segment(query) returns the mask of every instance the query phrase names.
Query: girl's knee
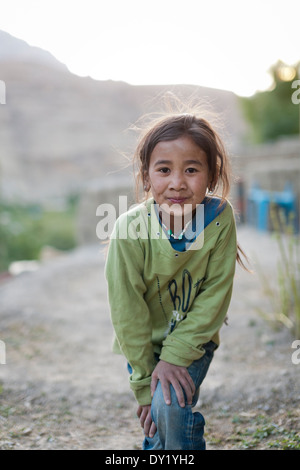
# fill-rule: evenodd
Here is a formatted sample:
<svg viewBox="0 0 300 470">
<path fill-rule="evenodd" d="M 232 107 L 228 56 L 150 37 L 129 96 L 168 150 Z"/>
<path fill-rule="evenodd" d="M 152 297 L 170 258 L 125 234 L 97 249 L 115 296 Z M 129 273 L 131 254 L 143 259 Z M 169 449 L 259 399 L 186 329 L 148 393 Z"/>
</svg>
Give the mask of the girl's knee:
<svg viewBox="0 0 300 470">
<path fill-rule="evenodd" d="M 172 420 L 176 419 L 180 419 L 181 415 L 185 414 L 187 410 L 191 406 L 186 404 L 186 407 L 182 407 L 179 405 L 177 397 L 174 389 L 170 384 L 171 404 L 166 404 L 160 384 L 159 382 L 154 394 L 151 407 L 152 418 L 156 423 L 161 417 L 165 420 L 169 421 L 171 415 L 172 416 Z"/>
<path fill-rule="evenodd" d="M 158 382 L 156 389 L 153 395 L 151 406 L 152 419 L 154 419 L 154 415 L 156 417 L 159 412 L 166 406 L 167 406 L 165 402 L 160 382 Z"/>
<path fill-rule="evenodd" d="M 159 385 L 154 394 L 151 409 L 152 418 L 156 425 L 157 429 L 156 437 L 160 443 L 162 449 L 193 450 L 200 450 L 205 448 L 205 442 L 203 437 L 205 421 L 200 412 L 193 413 L 191 405 L 186 405 L 185 407 L 181 407 L 178 402 L 175 391 L 171 391 L 171 405 L 166 405 L 161 388 Z"/>
</svg>

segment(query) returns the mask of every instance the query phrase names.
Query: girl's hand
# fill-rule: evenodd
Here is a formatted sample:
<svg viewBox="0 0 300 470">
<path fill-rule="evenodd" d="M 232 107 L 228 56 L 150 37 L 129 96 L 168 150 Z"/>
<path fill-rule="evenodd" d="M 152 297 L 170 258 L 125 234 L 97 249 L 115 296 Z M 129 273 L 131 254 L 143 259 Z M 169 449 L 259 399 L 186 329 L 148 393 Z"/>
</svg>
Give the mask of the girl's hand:
<svg viewBox="0 0 300 470">
<path fill-rule="evenodd" d="M 185 408 L 185 402 L 184 391 L 186 396 L 188 405 L 192 404 L 192 398 L 196 391 L 194 383 L 186 367 L 177 366 L 164 361 L 160 360 L 157 365 L 152 374 L 151 387 L 151 393 L 153 397 L 158 381 L 160 381 L 164 398 L 167 405 L 171 404 L 170 384 L 173 386 L 180 406 Z"/>
<path fill-rule="evenodd" d="M 148 437 L 152 438 L 154 435 L 156 431 L 156 426 L 154 422 L 152 421 L 151 412 L 151 405 L 146 405 L 142 406 L 139 406 L 137 412 L 137 416 L 139 417 L 141 426 L 144 430 L 144 433 L 146 437 Z"/>
</svg>

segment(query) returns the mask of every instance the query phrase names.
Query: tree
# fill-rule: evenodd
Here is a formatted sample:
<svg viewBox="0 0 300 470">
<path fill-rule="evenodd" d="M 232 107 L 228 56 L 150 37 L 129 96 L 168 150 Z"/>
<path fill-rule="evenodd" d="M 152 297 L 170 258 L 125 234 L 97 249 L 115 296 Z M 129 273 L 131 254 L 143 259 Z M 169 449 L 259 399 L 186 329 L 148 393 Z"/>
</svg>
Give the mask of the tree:
<svg viewBox="0 0 300 470">
<path fill-rule="evenodd" d="M 271 67 L 270 72 L 273 77 L 273 85 L 271 90 L 257 93 L 251 97 L 247 98 L 240 98 L 240 103 L 246 119 L 250 126 L 250 131 L 249 140 L 255 143 L 275 140 L 282 136 L 295 135 L 299 134 L 299 112 L 298 105 L 294 104 L 291 98 L 294 91 L 292 87 L 293 82 L 299 78 L 300 62 L 292 66 L 287 65 L 280 61 Z"/>
</svg>

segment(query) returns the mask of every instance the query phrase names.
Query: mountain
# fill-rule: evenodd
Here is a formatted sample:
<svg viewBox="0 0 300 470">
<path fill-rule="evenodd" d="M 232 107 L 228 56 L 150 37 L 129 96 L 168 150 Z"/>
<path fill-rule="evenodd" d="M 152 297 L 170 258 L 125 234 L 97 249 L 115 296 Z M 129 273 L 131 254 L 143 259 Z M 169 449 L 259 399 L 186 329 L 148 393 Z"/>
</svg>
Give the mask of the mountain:
<svg viewBox="0 0 300 470">
<path fill-rule="evenodd" d="M 0 62 L 10 61 L 14 61 L 22 63 L 34 63 L 43 64 L 50 67 L 66 71 L 67 69 L 66 65 L 58 61 L 51 53 L 40 48 L 39 47 L 31 46 L 26 42 L 13 36 L 6 32 L 0 30 Z"/>
<path fill-rule="evenodd" d="M 162 96 L 166 91 L 172 91 L 183 97 L 193 97 L 209 103 L 213 111 L 221 112 L 224 119 L 224 134 L 231 147 L 238 143 L 244 126 L 238 107 L 236 94 L 226 91 L 187 85 L 177 86 L 132 86 L 124 82 L 100 81 L 74 75 L 48 52 L 32 46 L 4 32 L 0 32 L 0 79 L 6 83 L 6 104 L 0 104 L 0 194 L 3 199 L 20 199 L 28 201 L 45 201 L 51 198 L 60 197 L 79 192 L 91 179 L 107 179 L 107 174 L 113 172 L 114 177 L 127 178 L 132 168 L 124 157 L 124 152 L 131 152 L 136 138 L 133 133 L 125 131 L 141 116 L 161 106 Z"/>
</svg>

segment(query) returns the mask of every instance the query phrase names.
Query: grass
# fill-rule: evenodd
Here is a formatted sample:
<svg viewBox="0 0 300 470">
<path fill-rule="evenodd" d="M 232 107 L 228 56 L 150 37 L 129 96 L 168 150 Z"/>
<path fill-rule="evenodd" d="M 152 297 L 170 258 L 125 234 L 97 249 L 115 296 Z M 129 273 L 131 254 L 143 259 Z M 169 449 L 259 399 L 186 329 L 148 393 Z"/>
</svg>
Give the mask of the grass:
<svg viewBox="0 0 300 470">
<path fill-rule="evenodd" d="M 218 448 L 234 450 L 300 450 L 299 412 L 296 408 L 288 410 L 279 410 L 272 415 L 268 415 L 264 413 L 257 413 L 257 410 L 250 412 L 242 412 L 234 414 L 220 411 L 218 417 L 219 422 L 214 422 L 207 435 L 208 444 Z M 208 428 L 210 424 L 208 420 Z"/>
<path fill-rule="evenodd" d="M 273 231 L 273 235 L 276 239 L 279 252 L 279 260 L 277 265 L 276 280 L 275 286 L 271 284 L 270 280 L 264 273 L 261 267 L 259 269 L 260 276 L 264 287 L 264 291 L 270 301 L 271 311 L 267 312 L 260 310 L 258 311 L 264 318 L 275 326 L 282 325 L 290 330 L 295 338 L 300 338 L 300 238 L 295 229 L 295 221 L 293 213 L 287 219 L 282 211 L 277 211 L 276 206 L 272 206 L 270 213 Z"/>
<path fill-rule="evenodd" d="M 262 447 L 266 449 L 295 450 L 300 450 L 300 434 L 295 430 L 288 429 L 283 425 L 277 424 L 270 418 L 263 415 L 259 415 L 249 421 L 246 428 L 238 427 L 235 433 L 229 439 L 238 442 L 238 446 L 242 449 L 256 449 Z"/>
<path fill-rule="evenodd" d="M 36 204 L 28 205 L 0 203 L 0 271 L 6 271 L 11 262 L 21 260 L 38 260 L 40 256 L 41 251 L 44 246 L 51 246 L 60 250 L 68 250 L 76 247 L 76 234 L 75 223 L 77 206 L 75 198 L 69 200 L 63 210 L 53 209 L 48 209 Z"/>
</svg>

